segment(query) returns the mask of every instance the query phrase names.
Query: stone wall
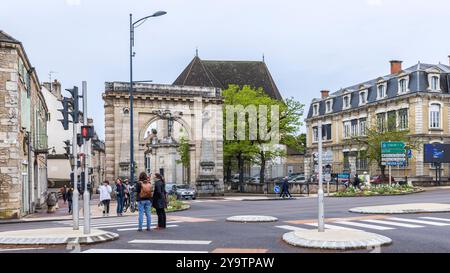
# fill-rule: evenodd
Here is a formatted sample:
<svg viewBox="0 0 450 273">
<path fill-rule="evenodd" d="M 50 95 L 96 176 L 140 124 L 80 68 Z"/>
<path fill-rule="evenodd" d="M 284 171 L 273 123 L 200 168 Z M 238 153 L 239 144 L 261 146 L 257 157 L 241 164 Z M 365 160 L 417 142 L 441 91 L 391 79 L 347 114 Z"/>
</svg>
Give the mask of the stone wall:
<svg viewBox="0 0 450 273">
<path fill-rule="evenodd" d="M 259 194 L 264 194 L 267 186 L 269 190 L 267 194 L 271 194 L 275 195 L 274 189 L 275 183 L 267 183 L 263 184 L 259 183 L 244 183 L 244 193 Z M 289 190 L 291 194 L 308 194 L 308 188 L 310 194 L 316 194 L 318 191 L 318 183 L 312 183 L 308 184 L 304 183 L 289 183 Z M 225 183 L 225 192 L 229 193 L 236 192 L 238 188 L 238 183 Z M 329 184 L 330 193 L 336 192 L 336 184 Z M 345 186 L 339 185 L 338 191 L 342 191 L 345 190 Z M 327 185 L 325 182 L 323 185 L 324 192 L 327 193 Z"/>
</svg>

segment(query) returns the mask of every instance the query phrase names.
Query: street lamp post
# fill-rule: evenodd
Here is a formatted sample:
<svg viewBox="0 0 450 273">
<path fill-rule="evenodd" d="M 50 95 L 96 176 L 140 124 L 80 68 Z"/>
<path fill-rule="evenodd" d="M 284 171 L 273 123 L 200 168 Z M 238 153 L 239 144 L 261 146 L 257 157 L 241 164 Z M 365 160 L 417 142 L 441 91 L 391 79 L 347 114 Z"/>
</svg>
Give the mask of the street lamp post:
<svg viewBox="0 0 450 273">
<path fill-rule="evenodd" d="M 132 14 L 130 14 L 130 73 L 130 84 L 129 88 L 130 102 L 130 180 L 131 184 L 134 184 L 134 174 L 135 170 L 134 153 L 134 133 L 133 114 L 134 116 L 133 105 L 134 101 L 133 94 L 133 58 L 135 54 L 133 51 L 134 41 L 134 29 L 138 27 L 148 19 L 148 18 L 161 16 L 167 13 L 164 11 L 158 11 L 152 15 L 142 18 L 133 23 Z"/>
</svg>

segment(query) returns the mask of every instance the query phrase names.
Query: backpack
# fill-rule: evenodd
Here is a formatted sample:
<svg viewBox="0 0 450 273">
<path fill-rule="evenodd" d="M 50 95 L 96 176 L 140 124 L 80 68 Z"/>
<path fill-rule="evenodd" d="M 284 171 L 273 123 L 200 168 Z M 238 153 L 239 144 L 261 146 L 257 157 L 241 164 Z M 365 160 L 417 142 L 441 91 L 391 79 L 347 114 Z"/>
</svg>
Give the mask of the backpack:
<svg viewBox="0 0 450 273">
<path fill-rule="evenodd" d="M 140 195 L 139 195 L 141 199 L 147 199 L 152 198 L 153 193 L 152 191 L 152 187 L 151 183 L 141 183 L 141 188 Z"/>
</svg>

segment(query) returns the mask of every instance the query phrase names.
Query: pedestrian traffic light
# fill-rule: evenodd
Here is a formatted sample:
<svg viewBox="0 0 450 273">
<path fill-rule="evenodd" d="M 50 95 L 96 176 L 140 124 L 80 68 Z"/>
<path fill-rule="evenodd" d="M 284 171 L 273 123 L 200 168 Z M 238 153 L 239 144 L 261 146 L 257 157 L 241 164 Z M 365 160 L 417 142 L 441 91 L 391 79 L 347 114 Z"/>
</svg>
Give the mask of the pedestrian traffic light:
<svg viewBox="0 0 450 273">
<path fill-rule="evenodd" d="M 62 103 L 63 109 L 57 109 L 62 113 L 63 119 L 62 119 L 57 120 L 60 121 L 62 123 L 64 130 L 68 130 L 69 128 L 69 114 L 70 99 L 63 97 L 64 98 L 60 100 Z"/>
<path fill-rule="evenodd" d="M 79 121 L 79 98 L 78 87 L 75 86 L 71 89 L 66 89 L 66 91 L 67 91 L 71 94 L 73 102 L 72 103 L 72 119 L 74 123 L 78 123 Z"/>
<path fill-rule="evenodd" d="M 81 134 L 84 139 L 88 140 L 94 137 L 94 127 L 92 126 L 82 126 L 81 129 Z"/>
<path fill-rule="evenodd" d="M 65 145 L 64 150 L 65 148 L 66 153 L 65 153 L 68 157 L 71 153 L 71 145 L 70 140 L 67 140 L 63 142 Z"/>
<path fill-rule="evenodd" d="M 81 134 L 77 134 L 77 144 L 80 148 L 84 143 L 84 140 Z"/>
</svg>

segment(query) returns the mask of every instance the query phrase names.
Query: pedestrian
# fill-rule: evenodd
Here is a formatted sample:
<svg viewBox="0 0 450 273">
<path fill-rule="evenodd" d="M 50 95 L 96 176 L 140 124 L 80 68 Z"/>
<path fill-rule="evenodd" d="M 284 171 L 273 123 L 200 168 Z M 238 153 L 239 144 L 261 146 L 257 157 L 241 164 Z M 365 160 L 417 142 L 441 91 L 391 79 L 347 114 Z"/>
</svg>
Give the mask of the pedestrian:
<svg viewBox="0 0 450 273">
<path fill-rule="evenodd" d="M 142 172 L 139 176 L 139 180 L 136 185 L 136 189 L 138 205 L 139 216 L 138 217 L 138 231 L 141 232 L 143 224 L 143 219 L 144 213 L 146 217 L 147 231 L 150 231 L 151 223 L 151 213 L 152 193 L 152 189 L 151 185 L 150 180 L 146 173 Z"/>
<path fill-rule="evenodd" d="M 63 198 L 64 204 L 66 204 L 67 198 L 67 187 L 65 184 L 60 190 L 62 198 Z"/>
<path fill-rule="evenodd" d="M 167 203 L 168 199 L 167 198 L 167 194 L 165 188 L 165 182 L 163 177 L 158 173 L 157 172 L 154 176 L 154 187 L 153 202 L 153 206 L 155 209 L 157 213 L 158 219 L 158 225 L 157 229 L 165 229 L 166 227 L 166 217 L 165 208 L 166 208 L 168 204 Z"/>
<path fill-rule="evenodd" d="M 117 216 L 122 216 L 124 203 L 125 191 L 125 187 L 122 183 L 122 179 L 118 178 L 116 184 L 116 194 L 117 208 L 116 213 L 117 211 Z"/>
<path fill-rule="evenodd" d="M 371 185 L 370 180 L 370 174 L 369 176 L 368 172 L 364 172 L 364 180 L 363 180 L 366 187 L 369 188 L 370 188 Z"/>
<path fill-rule="evenodd" d="M 100 197 L 100 201 L 103 205 L 103 216 L 109 216 L 110 205 L 112 188 L 111 187 L 109 184 L 109 181 L 104 181 L 103 185 L 99 187 Z"/>
<path fill-rule="evenodd" d="M 292 196 L 289 191 L 289 178 L 287 175 L 282 181 L 282 190 L 280 196 L 280 197 L 284 198 L 285 197 L 292 198 Z"/>
<path fill-rule="evenodd" d="M 68 213 L 71 214 L 72 214 L 73 195 L 73 188 L 71 187 L 70 186 L 66 193 L 66 197 L 68 204 Z"/>
<path fill-rule="evenodd" d="M 361 181 L 358 175 L 359 174 L 355 174 L 354 181 L 353 185 L 355 189 L 358 188 L 359 190 L 363 190 L 361 188 Z"/>
<path fill-rule="evenodd" d="M 125 179 L 124 184 L 124 211 L 125 213 L 130 205 L 130 187 L 128 179 Z"/>
</svg>

